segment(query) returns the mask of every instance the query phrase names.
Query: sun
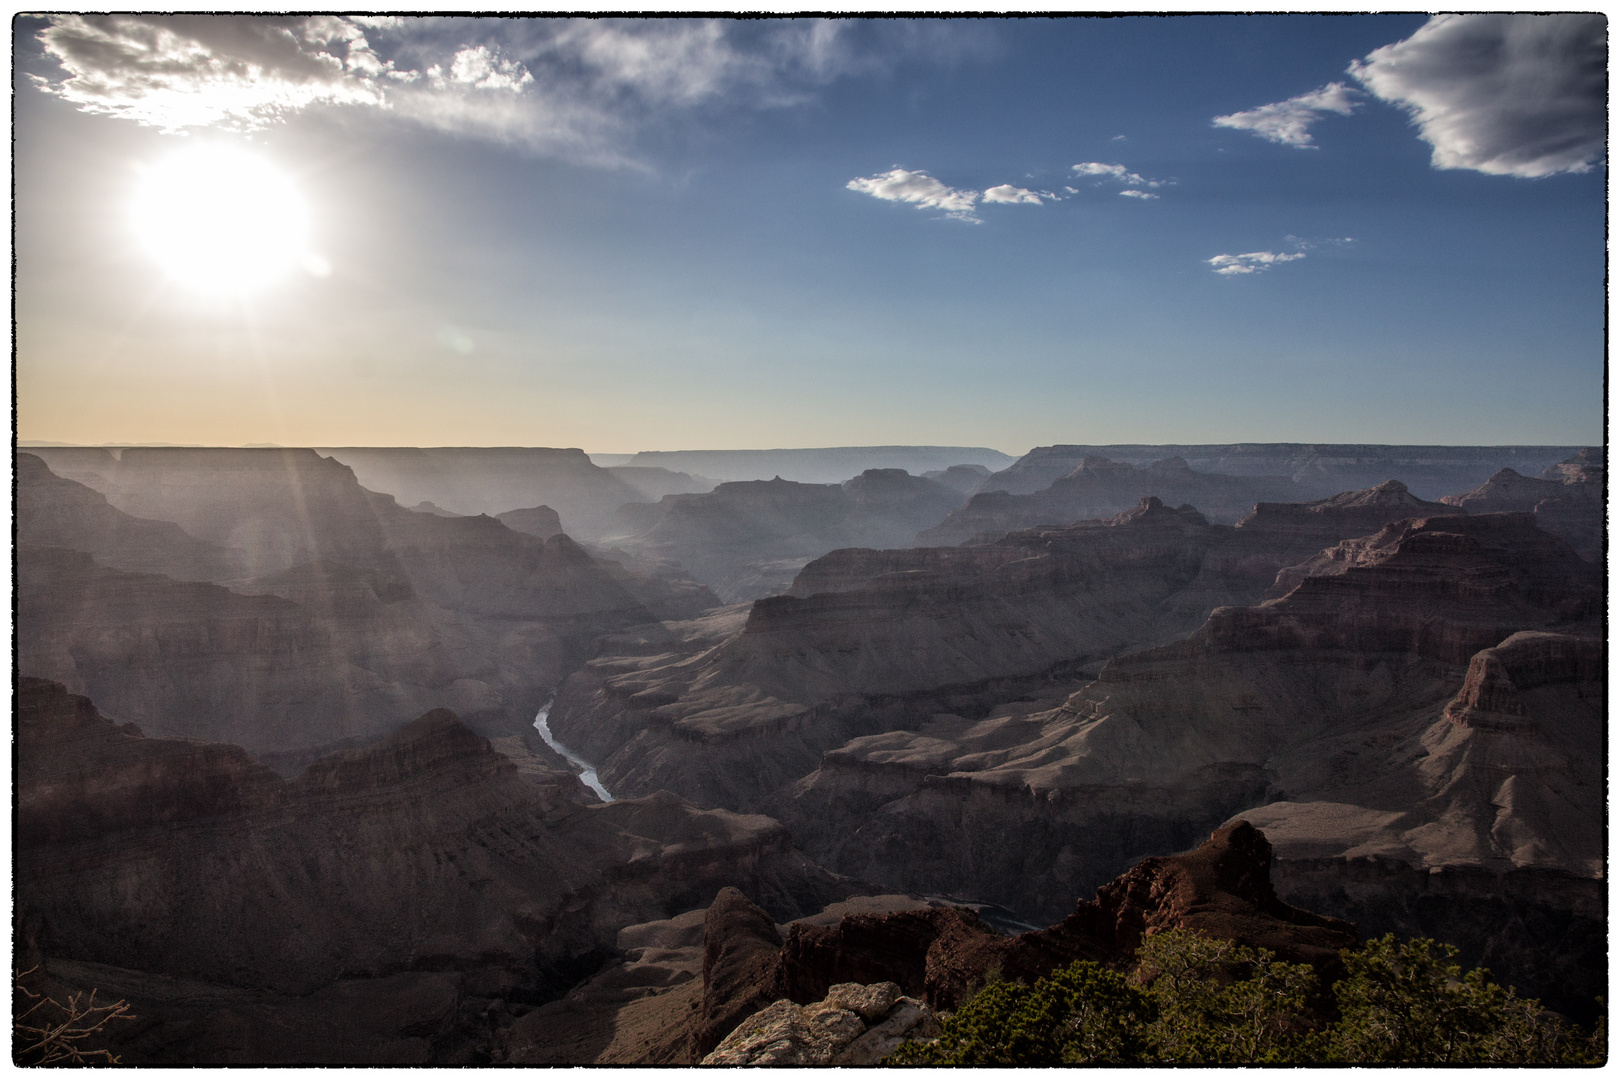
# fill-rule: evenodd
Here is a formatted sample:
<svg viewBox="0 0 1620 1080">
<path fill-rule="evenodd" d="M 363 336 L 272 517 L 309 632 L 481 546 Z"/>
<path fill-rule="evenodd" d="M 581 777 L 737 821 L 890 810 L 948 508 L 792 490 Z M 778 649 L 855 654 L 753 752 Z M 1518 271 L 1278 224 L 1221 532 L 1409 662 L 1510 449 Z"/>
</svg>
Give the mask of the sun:
<svg viewBox="0 0 1620 1080">
<path fill-rule="evenodd" d="M 281 279 L 302 262 L 308 262 L 308 212 L 293 180 L 264 158 L 235 146 L 204 144 L 177 152 L 144 170 L 133 205 L 133 225 L 144 250 L 182 286 L 197 293 L 240 294 L 256 291 Z"/>
</svg>

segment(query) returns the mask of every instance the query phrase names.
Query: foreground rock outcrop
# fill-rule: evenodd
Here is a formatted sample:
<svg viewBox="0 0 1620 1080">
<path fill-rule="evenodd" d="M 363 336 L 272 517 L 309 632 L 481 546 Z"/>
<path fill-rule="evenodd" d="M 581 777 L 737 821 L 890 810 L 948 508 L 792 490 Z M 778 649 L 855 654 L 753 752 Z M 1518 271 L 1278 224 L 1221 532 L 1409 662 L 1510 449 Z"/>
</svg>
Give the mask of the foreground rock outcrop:
<svg viewBox="0 0 1620 1080">
<path fill-rule="evenodd" d="M 902 995 L 894 982 L 871 984 L 844 983 L 831 987 L 825 999 L 802 1007 L 785 998 L 743 1020 L 701 1063 L 705 1065 L 759 1066 L 873 1065 L 909 1039 L 936 1038 L 942 1030 L 934 1013 L 925 1003 Z"/>
<path fill-rule="evenodd" d="M 555 997 L 606 958 L 621 927 L 689 908 L 733 883 L 783 918 L 816 910 L 851 887 L 797 855 L 781 825 L 767 818 L 701 810 L 665 794 L 601 805 L 568 770 L 520 771 L 448 712 L 430 712 L 374 747 L 330 755 L 288 782 L 231 745 L 143 737 L 132 725 L 117 726 L 58 684 L 24 678 L 19 689 L 15 899 L 20 948 L 39 957 L 203 983 L 271 992 L 255 1009 L 359 980 L 350 991 L 414 972 L 452 973 L 451 997 L 483 999 L 480 1008 Z M 493 1038 L 487 1024 L 461 1040 L 466 1046 Z M 177 1025 L 205 1018 L 166 1006 Z"/>
<path fill-rule="evenodd" d="M 1270 881 L 1271 850 L 1265 836 L 1244 821 L 1217 830 L 1202 845 L 1184 854 L 1147 859 L 1103 887 L 1055 926 L 1010 937 L 999 934 L 963 908 L 932 907 L 873 914 L 849 913 L 833 924 L 794 922 L 777 950 L 765 916 L 734 891 L 722 892 L 708 911 L 705 956 L 724 959 L 704 967 L 702 1004 L 693 1022 L 693 1053 L 715 1064 L 763 1063 L 769 1055 L 800 1056 L 804 1063 L 837 1063 L 836 1040 L 817 1026 L 832 1006 L 853 995 L 851 984 L 890 986 L 934 1010 L 950 1011 L 991 977 L 1033 981 L 1080 958 L 1113 966 L 1128 966 L 1143 936 L 1171 929 L 1183 929 L 1269 949 L 1290 962 L 1311 963 L 1330 978 L 1340 970 L 1339 950 L 1357 945 L 1356 927 L 1279 901 Z"/>
</svg>

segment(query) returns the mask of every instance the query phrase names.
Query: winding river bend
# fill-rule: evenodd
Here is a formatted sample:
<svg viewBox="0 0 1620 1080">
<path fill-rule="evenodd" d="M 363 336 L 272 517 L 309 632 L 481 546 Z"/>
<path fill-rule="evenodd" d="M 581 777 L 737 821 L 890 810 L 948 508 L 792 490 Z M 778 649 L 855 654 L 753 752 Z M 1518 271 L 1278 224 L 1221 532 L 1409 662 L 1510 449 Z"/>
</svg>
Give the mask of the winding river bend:
<svg viewBox="0 0 1620 1080">
<path fill-rule="evenodd" d="M 601 783 L 595 767 L 574 753 L 555 739 L 549 728 L 548 719 L 551 702 L 549 702 L 538 711 L 534 721 L 534 725 L 544 742 L 572 765 L 581 771 L 581 780 L 597 794 L 604 802 L 611 802 L 615 799 Z"/>
</svg>

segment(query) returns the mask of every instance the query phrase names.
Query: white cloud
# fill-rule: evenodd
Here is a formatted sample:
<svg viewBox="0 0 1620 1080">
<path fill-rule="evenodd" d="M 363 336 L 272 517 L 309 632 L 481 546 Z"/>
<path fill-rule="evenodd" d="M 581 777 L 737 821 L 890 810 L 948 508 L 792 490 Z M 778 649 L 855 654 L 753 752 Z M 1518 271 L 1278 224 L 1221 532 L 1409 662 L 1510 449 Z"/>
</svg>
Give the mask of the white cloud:
<svg viewBox="0 0 1620 1080">
<path fill-rule="evenodd" d="M 1154 200 L 1159 198 L 1159 196 L 1148 192 L 1136 189 L 1126 189 L 1118 193 L 1122 196 L 1148 200 Z"/>
<path fill-rule="evenodd" d="M 983 194 L 983 198 L 986 203 L 1005 203 L 1012 204 L 1025 203 L 1038 205 L 1042 203 L 1041 195 L 1031 190 L 1019 188 L 1009 184 L 1004 184 L 987 189 Z"/>
<path fill-rule="evenodd" d="M 897 167 L 888 172 L 874 177 L 853 179 L 846 184 L 846 188 L 885 200 L 914 204 L 920 208 L 945 210 L 947 217 L 975 222 L 979 220 L 974 213 L 974 206 L 979 197 L 976 191 L 951 188 L 933 177 L 921 171 L 910 171 Z"/>
<path fill-rule="evenodd" d="M 1269 141 L 1302 149 L 1316 149 L 1309 127 L 1326 112 L 1349 116 L 1359 104 L 1354 98 L 1356 91 L 1342 83 L 1334 82 L 1306 94 L 1246 111 L 1214 117 L 1214 126 L 1248 131 Z"/>
<path fill-rule="evenodd" d="M 363 35 L 357 41 L 337 31 L 338 19 L 211 19 L 203 15 L 157 19 L 129 16 L 57 15 L 39 36 L 47 55 L 55 59 L 68 75 L 56 83 L 38 79 L 43 88 L 89 112 L 118 116 L 171 131 L 204 126 L 252 129 L 316 104 L 383 105 L 383 95 L 367 75 L 358 72 L 369 65 Z M 344 61 L 349 55 L 356 58 L 352 70 Z"/>
<path fill-rule="evenodd" d="M 1606 20 L 1602 14 L 1547 15 L 1479 14 L 1435 16 L 1408 39 L 1379 48 L 1348 69 L 1375 97 L 1407 110 L 1423 139 L 1433 147 L 1432 164 L 1437 169 L 1471 169 L 1490 174 L 1535 177 L 1588 170 L 1605 154 L 1607 73 Z"/>
<path fill-rule="evenodd" d="M 38 38 L 56 70 L 30 74 L 36 85 L 88 112 L 114 116 L 173 132 L 204 127 L 254 131 L 315 107 L 342 108 L 348 117 L 388 117 L 517 146 L 535 153 L 558 154 L 605 164 L 627 164 L 634 135 L 674 109 L 772 107 L 792 104 L 833 79 L 885 69 L 906 54 L 953 60 L 967 55 L 973 28 L 921 33 L 903 25 L 842 20 L 672 20 L 193 15 L 59 15 L 46 17 Z"/>
<path fill-rule="evenodd" d="M 1098 182 L 1112 181 L 1125 185 L 1139 187 L 1156 188 L 1168 185 L 1172 181 L 1151 180 L 1129 170 L 1124 165 L 1096 162 L 1082 162 L 1071 167 L 1078 175 L 1101 178 Z"/>
<path fill-rule="evenodd" d="M 1233 255 L 1218 255 L 1205 261 L 1214 268 L 1215 273 L 1226 275 L 1238 275 L 1258 273 L 1276 264 L 1295 261 L 1306 257 L 1304 253 L 1275 253 L 1267 251 Z"/>
</svg>

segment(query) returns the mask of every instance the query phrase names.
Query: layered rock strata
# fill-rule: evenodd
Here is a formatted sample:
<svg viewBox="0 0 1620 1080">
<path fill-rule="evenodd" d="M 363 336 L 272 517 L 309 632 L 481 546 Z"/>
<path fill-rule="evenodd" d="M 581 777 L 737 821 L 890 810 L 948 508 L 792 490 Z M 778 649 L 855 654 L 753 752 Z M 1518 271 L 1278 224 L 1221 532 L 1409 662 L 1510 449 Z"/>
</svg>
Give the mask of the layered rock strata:
<svg viewBox="0 0 1620 1080">
<path fill-rule="evenodd" d="M 1602 809 L 1601 581 L 1594 569 L 1522 514 L 1416 519 L 1337 546 L 1292 572 L 1296 585 L 1284 596 L 1253 607 L 1220 609 L 1188 640 L 1112 660 L 1095 680 L 1058 709 L 1000 712 L 983 721 L 939 715 L 921 729 L 864 737 L 832 752 L 776 806 L 806 850 L 836 868 L 906 890 L 958 890 L 1032 914 L 1051 912 L 1066 886 L 1072 891 L 1215 820 L 1242 817 L 1267 830 L 1287 864 L 1311 864 L 1316 884 L 1299 900 L 1329 913 L 1366 912 L 1349 899 L 1368 859 L 1439 875 L 1541 875 L 1564 915 L 1531 918 L 1495 935 L 1450 936 L 1475 963 L 1488 946 L 1502 957 L 1565 949 L 1555 938 L 1587 942 L 1579 882 L 1600 889 Z M 1546 980 L 1520 965 L 1497 973 L 1546 994 Z M 1409 919 L 1402 931 L 1432 933 Z"/>
<path fill-rule="evenodd" d="M 1259 500 L 1282 501 L 1304 494 L 1287 476 L 1236 476 L 1195 472 L 1181 457 L 1155 461 L 1144 468 L 1098 456 L 1085 458 L 1073 470 L 1055 479 L 1049 486 L 1025 495 L 986 487 L 938 525 L 917 535 L 918 544 L 944 545 L 962 542 L 975 536 L 1110 516 L 1124 511 L 1151 495 L 1170 505 L 1195 504 L 1211 521 L 1234 523 Z"/>
<path fill-rule="evenodd" d="M 649 628 L 635 636 L 605 639 L 600 655 L 565 685 L 552 715 L 553 730 L 596 762 L 613 791 L 669 787 L 706 804 L 750 808 L 816 768 L 820 755 L 853 738 L 899 729 L 916 731 L 938 713 L 982 720 L 996 703 L 1021 699 L 1054 707 L 1111 656 L 1185 636 L 1218 607 L 1252 603 L 1273 585 L 1279 570 L 1337 542 L 1414 512 L 1457 512 L 1416 499 L 1399 483 L 1306 504 L 1261 504 L 1236 527 L 1211 526 L 1192 508 L 1171 509 L 1154 497 L 1115 519 L 1023 532 L 953 548 L 835 551 L 804 567 L 788 594 L 696 622 Z M 1171 848 L 1185 845 L 1220 819 L 1210 807 L 1182 832 L 1162 838 Z M 1055 903 L 1075 886 L 1056 885 Z"/>
<path fill-rule="evenodd" d="M 457 972 L 453 993 L 518 1004 L 557 995 L 608 956 L 620 927 L 688 908 L 733 883 L 783 918 L 818 909 L 849 887 L 797 855 L 780 825 L 768 818 L 699 810 L 667 794 L 600 805 L 565 770 L 521 776 L 512 762 L 446 712 L 429 713 L 370 749 L 332 754 L 292 781 L 282 780 L 234 746 L 144 737 L 132 725 L 116 726 L 59 685 L 24 678 L 19 689 L 17 801 L 17 917 L 21 947 L 46 959 L 72 961 L 297 997 L 354 980 L 380 980 L 415 972 Z"/>
<path fill-rule="evenodd" d="M 1505 467 L 1480 486 L 1462 494 L 1444 496 L 1441 501 L 1472 513 L 1497 512 L 1534 512 L 1538 526 L 1564 540 L 1585 557 L 1595 562 L 1602 554 L 1606 510 L 1605 473 L 1603 451 L 1587 449 L 1546 469 L 1539 479 L 1531 479 Z"/>
</svg>

